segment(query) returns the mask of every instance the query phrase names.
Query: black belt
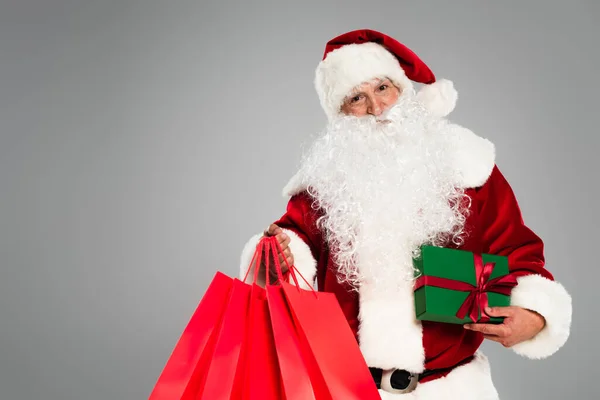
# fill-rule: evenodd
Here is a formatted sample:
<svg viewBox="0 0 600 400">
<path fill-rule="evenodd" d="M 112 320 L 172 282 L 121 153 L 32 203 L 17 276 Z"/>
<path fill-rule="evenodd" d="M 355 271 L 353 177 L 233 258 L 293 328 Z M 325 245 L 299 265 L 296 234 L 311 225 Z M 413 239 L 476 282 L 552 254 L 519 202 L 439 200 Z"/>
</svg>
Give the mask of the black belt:
<svg viewBox="0 0 600 400">
<path fill-rule="evenodd" d="M 413 390 L 417 383 L 429 376 L 449 372 L 453 369 L 469 362 L 475 357 L 471 356 L 464 360 L 448 368 L 432 369 L 428 369 L 418 374 L 414 374 L 406 370 L 399 369 L 393 370 L 390 375 L 386 373 L 386 379 L 389 379 L 389 384 L 384 383 L 384 389 L 390 387 L 394 390 L 407 393 Z M 370 367 L 369 369 L 378 389 L 382 389 L 382 379 L 385 372 L 380 368 L 376 368 Z"/>
</svg>

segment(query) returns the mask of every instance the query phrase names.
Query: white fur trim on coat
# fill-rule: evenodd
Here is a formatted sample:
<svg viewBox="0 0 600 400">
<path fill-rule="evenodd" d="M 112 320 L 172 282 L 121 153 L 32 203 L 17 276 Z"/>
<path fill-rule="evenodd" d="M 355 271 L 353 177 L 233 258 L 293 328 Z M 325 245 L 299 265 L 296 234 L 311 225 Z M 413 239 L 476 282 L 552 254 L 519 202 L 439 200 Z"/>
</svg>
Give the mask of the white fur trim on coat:
<svg viewBox="0 0 600 400">
<path fill-rule="evenodd" d="M 441 79 L 429 85 L 423 86 L 417 93 L 417 99 L 433 114 L 440 117 L 445 117 L 453 111 L 457 103 L 458 95 L 452 81 L 445 79 Z"/>
<path fill-rule="evenodd" d="M 448 122 L 447 129 L 450 135 L 454 135 L 454 140 L 455 148 L 453 156 L 453 165 L 460 174 L 461 177 L 458 185 L 463 188 L 473 188 L 481 186 L 487 181 L 490 176 L 495 164 L 495 145 L 487 139 L 477 135 L 469 129 L 457 124 Z"/>
<path fill-rule="evenodd" d="M 304 191 L 307 187 L 306 183 L 302 181 L 301 174 L 297 172 L 291 177 L 282 190 L 282 195 L 284 198 L 288 198 L 292 196 L 300 193 Z"/>
<path fill-rule="evenodd" d="M 416 390 L 407 394 L 393 394 L 380 390 L 381 400 L 498 400 L 499 396 L 491 377 L 491 372 L 488 359 L 482 352 L 476 352 L 474 360 L 467 364 L 458 367 L 453 370 L 445 377 L 433 380 L 422 384 L 418 384 Z"/>
<path fill-rule="evenodd" d="M 529 309 L 542 315 L 546 320 L 546 325 L 543 330 L 530 340 L 520 343 L 512 347 L 516 353 L 531 359 L 540 359 L 545 358 L 553 354 L 563 346 L 569 337 L 572 315 L 572 301 L 570 295 L 561 284 L 539 275 L 528 275 L 517 278 L 518 284 L 511 292 L 511 305 Z"/>
<path fill-rule="evenodd" d="M 290 238 L 290 242 L 289 247 L 294 257 L 294 265 L 307 282 L 313 285 L 316 275 L 316 261 L 313 256 L 309 247 L 295 232 L 287 229 L 282 229 Z M 250 265 L 258 244 L 264 234 L 260 233 L 251 237 L 242 250 L 240 268 L 240 279 L 243 279 L 249 267 L 251 269 L 245 282 L 250 284 L 253 280 L 256 264 Z M 264 273 L 258 275 L 257 284 L 264 287 L 266 283 Z M 299 275 L 297 279 L 300 287 L 307 290 L 310 288 Z M 290 283 L 294 283 L 292 278 Z"/>
<path fill-rule="evenodd" d="M 422 341 L 422 325 L 415 317 L 412 280 L 398 283 L 401 287 L 392 289 L 379 287 L 376 283 L 368 282 L 361 285 L 359 289 L 359 325 L 358 334 L 361 351 L 366 361 L 369 366 L 385 369 L 397 368 L 407 370 L 414 373 L 422 372 L 424 368 L 425 353 Z M 368 263 L 368 259 L 363 262 Z"/>
<path fill-rule="evenodd" d="M 370 43 L 352 44 L 346 45 L 332 51 L 318 64 L 315 74 L 314 84 L 322 107 L 330 120 L 339 114 L 344 98 L 350 94 L 354 88 L 373 79 L 388 77 L 395 85 L 404 90 L 413 90 L 413 84 L 406 76 L 398 60 L 387 50 L 377 43 L 369 42 Z"/>
</svg>

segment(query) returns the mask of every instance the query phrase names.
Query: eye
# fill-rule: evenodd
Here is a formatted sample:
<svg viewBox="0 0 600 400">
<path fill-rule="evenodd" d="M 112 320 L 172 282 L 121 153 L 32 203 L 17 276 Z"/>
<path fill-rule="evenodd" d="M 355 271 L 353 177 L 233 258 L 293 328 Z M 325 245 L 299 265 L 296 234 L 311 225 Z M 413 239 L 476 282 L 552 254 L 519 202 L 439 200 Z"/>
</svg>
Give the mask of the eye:
<svg viewBox="0 0 600 400">
<path fill-rule="evenodd" d="M 361 100 L 361 96 L 360 95 L 356 95 L 358 96 L 355 96 L 350 99 L 350 103 L 355 103 Z"/>
<path fill-rule="evenodd" d="M 382 91 L 386 90 L 389 86 L 386 84 L 384 84 L 380 86 L 379 89 L 381 91 Z"/>
</svg>

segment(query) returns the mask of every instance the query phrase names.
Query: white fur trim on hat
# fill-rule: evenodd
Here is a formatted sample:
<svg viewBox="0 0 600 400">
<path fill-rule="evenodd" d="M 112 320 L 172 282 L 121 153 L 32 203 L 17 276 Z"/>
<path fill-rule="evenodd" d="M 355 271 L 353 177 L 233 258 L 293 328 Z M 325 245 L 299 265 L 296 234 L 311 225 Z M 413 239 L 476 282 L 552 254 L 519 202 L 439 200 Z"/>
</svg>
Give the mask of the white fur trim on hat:
<svg viewBox="0 0 600 400">
<path fill-rule="evenodd" d="M 329 119 L 339 114 L 344 98 L 349 95 L 354 88 L 373 79 L 386 77 L 404 90 L 413 89 L 412 82 L 406 77 L 405 73 L 396 57 L 379 44 L 372 42 L 367 43 L 351 44 L 336 49 L 329 53 L 325 59 L 320 62 L 316 70 L 315 85 L 321 104 Z"/>
<path fill-rule="evenodd" d="M 518 354 L 533 359 L 540 359 L 545 358 L 553 354 L 563 346 L 569 337 L 572 314 L 572 300 L 565 288 L 559 283 L 539 275 L 528 275 L 517 278 L 518 284 L 511 292 L 511 305 L 529 309 L 542 315 L 546 321 L 545 327 L 533 338 L 513 346 L 512 349 Z"/>
<path fill-rule="evenodd" d="M 452 81 L 445 79 L 441 79 L 429 85 L 423 86 L 417 93 L 417 99 L 433 114 L 440 117 L 444 117 L 450 114 L 454 109 L 457 103 L 458 95 Z"/>
<path fill-rule="evenodd" d="M 330 120 L 339 114 L 344 100 L 357 86 L 376 78 L 388 78 L 403 91 L 413 91 L 414 87 L 412 82 L 405 73 L 396 57 L 382 46 L 374 42 L 350 44 L 332 51 L 319 64 L 317 68 L 314 83 L 321 105 Z M 452 81 L 445 79 L 441 79 L 433 83 L 423 86 L 417 94 L 417 98 L 435 115 L 442 117 L 449 115 L 455 108 L 458 96 Z"/>
</svg>

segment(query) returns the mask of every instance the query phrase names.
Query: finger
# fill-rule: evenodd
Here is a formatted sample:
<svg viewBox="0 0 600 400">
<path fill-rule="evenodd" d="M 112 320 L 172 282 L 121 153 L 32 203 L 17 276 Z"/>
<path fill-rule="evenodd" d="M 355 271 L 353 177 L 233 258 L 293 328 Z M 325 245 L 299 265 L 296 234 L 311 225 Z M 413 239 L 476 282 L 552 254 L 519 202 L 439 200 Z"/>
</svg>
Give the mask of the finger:
<svg viewBox="0 0 600 400">
<path fill-rule="evenodd" d="M 278 256 L 278 260 L 280 265 L 283 266 L 284 263 L 287 256 L 285 253 L 279 253 Z"/>
<path fill-rule="evenodd" d="M 287 255 L 286 255 L 284 260 L 281 261 L 282 270 L 285 272 L 286 271 L 293 265 L 294 259 L 292 254 L 291 253 Z"/>
<path fill-rule="evenodd" d="M 501 343 L 502 339 L 499 337 L 495 335 L 491 335 L 485 334 L 483 335 L 485 339 L 491 340 L 496 342 Z"/>
<path fill-rule="evenodd" d="M 271 284 L 274 284 L 278 282 L 279 278 L 279 276 L 275 268 L 269 271 L 269 280 Z"/>
<path fill-rule="evenodd" d="M 268 236 L 274 236 L 278 234 L 282 231 L 280 227 L 275 224 L 271 224 L 267 229 L 265 232 L 265 235 Z"/>
<path fill-rule="evenodd" d="M 287 268 L 288 263 L 291 266 L 293 263 L 293 256 L 290 250 L 288 248 L 283 254 L 279 254 L 279 260 L 282 270 L 288 269 Z"/>
<path fill-rule="evenodd" d="M 271 269 L 269 275 L 270 273 L 271 281 L 274 283 L 278 281 L 279 279 L 279 273 L 277 269 L 277 266 L 274 265 Z M 286 273 L 287 272 L 289 268 L 287 266 L 284 262 L 280 256 L 280 271 L 282 275 Z"/>
<path fill-rule="evenodd" d="M 276 262 L 274 260 L 270 269 L 270 273 L 274 276 L 277 276 L 278 273 L 277 272 L 278 267 Z M 285 267 L 282 264 L 281 256 L 279 255 L 277 260 L 279 264 L 279 268 L 283 271 Z"/>
<path fill-rule="evenodd" d="M 279 241 L 280 246 L 282 249 L 286 249 L 288 246 L 291 240 L 291 239 L 286 233 L 282 232 L 276 236 L 278 243 Z"/>
<path fill-rule="evenodd" d="M 289 248 L 289 244 L 284 242 L 284 245 L 280 246 L 280 248 L 278 249 L 276 249 L 277 254 L 279 257 L 280 262 L 284 262 L 283 261 L 282 255 L 283 256 L 285 257 L 291 253 L 291 249 Z"/>
<path fill-rule="evenodd" d="M 499 325 L 482 323 L 474 324 L 467 324 L 463 326 L 467 329 L 489 335 L 494 335 L 503 337 L 506 336 L 505 328 L 503 325 Z"/>
<path fill-rule="evenodd" d="M 291 255 L 291 251 L 288 246 L 283 252 L 279 254 L 280 261 L 282 262 L 285 260 L 283 259 L 288 259 Z"/>
<path fill-rule="evenodd" d="M 514 315 L 515 311 L 514 307 L 512 306 L 508 306 L 506 307 L 486 307 L 485 309 L 485 313 L 490 316 L 493 317 L 510 317 Z"/>
</svg>

